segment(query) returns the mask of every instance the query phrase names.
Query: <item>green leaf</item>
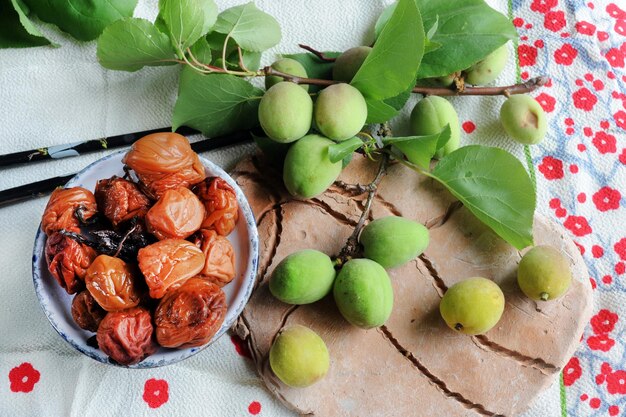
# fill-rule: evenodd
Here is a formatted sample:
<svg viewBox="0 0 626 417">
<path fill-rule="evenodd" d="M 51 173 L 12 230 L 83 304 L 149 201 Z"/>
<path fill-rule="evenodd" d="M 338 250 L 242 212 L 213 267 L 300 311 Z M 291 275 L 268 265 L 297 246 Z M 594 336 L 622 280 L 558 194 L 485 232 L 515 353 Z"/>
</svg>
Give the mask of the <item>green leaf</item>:
<svg viewBox="0 0 626 417">
<path fill-rule="evenodd" d="M 366 102 L 368 109 L 368 117 L 366 122 L 369 124 L 376 123 L 383 123 L 390 120 L 399 114 L 399 113 L 405 105 L 409 98 L 413 87 L 411 88 L 395 97 L 394 97 L 383 100 L 377 100 L 366 98 Z"/>
<path fill-rule="evenodd" d="M 307 73 L 308 78 L 327 79 L 331 79 L 333 78 L 332 74 L 334 63 L 321 60 L 315 55 L 311 53 L 300 53 L 296 54 L 287 54 L 282 56 L 293 59 L 301 63 L 304 67 Z M 335 58 L 342 54 L 339 52 L 323 52 L 326 57 L 331 58 Z M 310 93 L 318 91 L 322 88 L 310 84 L 309 89 Z"/>
<path fill-rule="evenodd" d="M 377 39 L 391 17 L 396 7 L 397 3 L 393 3 L 386 8 L 382 13 L 378 19 L 375 25 L 375 38 Z"/>
<path fill-rule="evenodd" d="M 328 150 L 329 158 L 333 164 L 344 159 L 352 154 L 356 150 L 363 146 L 363 141 L 357 137 L 353 137 L 353 138 L 337 143 L 329 145 Z"/>
<path fill-rule="evenodd" d="M 281 38 L 281 32 L 279 24 L 273 17 L 257 8 L 251 1 L 250 3 L 233 7 L 226 10 L 220 14 L 214 27 L 215 31 L 232 37 L 242 49 L 255 52 L 261 52 L 270 48 L 278 44 Z"/>
<path fill-rule="evenodd" d="M 217 19 L 218 10 L 216 5 L 213 0 L 159 0 L 159 14 L 157 18 L 157 27 L 168 35 L 175 49 L 181 54 L 195 43 L 207 33 L 213 26 Z"/>
<path fill-rule="evenodd" d="M 190 48 L 191 53 L 196 60 L 203 64 L 210 64 L 212 60 L 212 55 L 211 48 L 206 38 L 203 37 L 194 43 Z"/>
<path fill-rule="evenodd" d="M 136 6 L 138 0 L 108 0 L 104 1 L 86 0 L 23 0 L 42 21 L 54 24 L 77 39 L 83 41 L 93 40 L 99 36 L 107 25 L 119 19 L 126 17 L 131 17 Z"/>
<path fill-rule="evenodd" d="M 42 46 L 51 44 L 32 23 L 27 16 L 27 12 L 22 4 L 16 0 L 0 0 L 0 48 L 16 48 Z"/>
<path fill-rule="evenodd" d="M 536 199 L 532 183 L 521 162 L 512 155 L 502 149 L 475 145 L 461 148 L 442 158 L 431 174 L 439 181 L 479 219 L 505 240 L 518 249 L 522 249 L 533 244 L 532 228 Z"/>
<path fill-rule="evenodd" d="M 514 39 L 518 36 L 515 28 L 507 17 L 490 7 L 482 0 L 449 0 L 445 1 L 417 0 L 418 5 L 422 15 L 424 27 L 431 28 L 438 22 L 436 31 L 430 40 L 442 46 L 424 55 L 419 71 L 418 78 L 428 78 L 448 75 L 456 71 L 465 70 L 510 40 Z"/>
<path fill-rule="evenodd" d="M 182 72 L 180 80 L 178 98 L 174 108 L 172 123 L 174 131 L 183 125 L 198 129 L 208 136 L 214 136 L 252 128 L 258 124 L 258 105 L 264 91 L 253 86 L 247 81 L 237 76 L 222 74 L 215 74 L 203 75 L 186 67 Z"/>
<path fill-rule="evenodd" d="M 255 52 L 244 50 L 242 50 L 243 63 L 246 68 L 251 71 L 255 71 L 259 69 L 262 55 L 262 52 Z M 227 63 L 230 69 L 243 70 L 239 64 L 239 54 L 237 49 L 229 54 L 227 58 Z"/>
<path fill-rule="evenodd" d="M 447 125 L 440 133 L 426 136 L 398 137 L 391 137 L 382 139 L 385 145 L 392 144 L 401 151 L 408 161 L 416 165 L 425 170 L 429 170 L 430 162 L 438 150 L 444 147 L 449 140 L 451 135 L 451 131 L 449 125 Z"/>
<path fill-rule="evenodd" d="M 145 66 L 152 66 L 175 65 L 176 54 L 167 35 L 161 32 L 148 20 L 136 18 L 126 18 L 115 22 L 105 28 L 97 42 L 97 57 L 103 67 L 115 70 L 136 71 Z"/>
</svg>

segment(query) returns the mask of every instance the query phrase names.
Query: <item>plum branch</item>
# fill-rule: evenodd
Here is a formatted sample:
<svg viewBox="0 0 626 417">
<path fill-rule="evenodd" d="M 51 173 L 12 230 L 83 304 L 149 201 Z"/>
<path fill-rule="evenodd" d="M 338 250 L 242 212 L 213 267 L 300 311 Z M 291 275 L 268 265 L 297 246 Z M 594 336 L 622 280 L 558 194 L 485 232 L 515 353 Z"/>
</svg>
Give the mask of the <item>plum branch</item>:
<svg viewBox="0 0 626 417">
<path fill-rule="evenodd" d="M 323 52 L 316 50 L 313 48 L 307 45 L 302 44 L 298 44 L 299 47 L 309 52 L 310 52 L 316 56 L 321 60 L 325 62 L 335 62 L 336 58 L 327 57 Z"/>
</svg>

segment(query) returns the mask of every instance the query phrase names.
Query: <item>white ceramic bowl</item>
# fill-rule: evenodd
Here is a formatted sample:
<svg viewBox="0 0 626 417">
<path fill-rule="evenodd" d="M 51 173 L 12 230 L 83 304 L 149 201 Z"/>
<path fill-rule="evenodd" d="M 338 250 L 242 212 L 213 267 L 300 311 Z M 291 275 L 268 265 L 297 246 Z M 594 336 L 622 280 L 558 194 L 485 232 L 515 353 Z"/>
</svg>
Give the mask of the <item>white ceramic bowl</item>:
<svg viewBox="0 0 626 417">
<path fill-rule="evenodd" d="M 225 319 L 221 327 L 209 343 L 200 347 L 184 349 L 169 349 L 160 347 L 155 353 L 139 363 L 127 367 L 132 368 L 150 368 L 173 364 L 194 355 L 207 347 L 221 336 L 230 328 L 241 313 L 251 294 L 256 276 L 258 260 L 258 235 L 254 216 L 242 191 L 231 177 L 219 167 L 201 156 L 202 162 L 206 169 L 207 176 L 217 176 L 227 181 L 236 193 L 239 206 L 239 218 L 236 228 L 228 237 L 234 249 L 236 258 L 236 278 L 223 288 L 226 295 L 228 307 Z M 95 334 L 84 330 L 74 323 L 71 314 L 71 303 L 74 296 L 68 294 L 55 280 L 48 271 L 44 253 L 46 238 L 40 227 L 35 238 L 33 254 L 33 278 L 35 291 L 45 314 L 52 325 L 62 338 L 80 352 L 100 362 L 122 366 L 112 361 L 100 350 L 88 345 L 87 340 Z M 103 158 L 91 164 L 76 175 L 66 184 L 66 188 L 80 186 L 93 191 L 97 181 L 115 175 L 124 176 L 122 159 L 126 151 L 121 151 Z"/>
</svg>

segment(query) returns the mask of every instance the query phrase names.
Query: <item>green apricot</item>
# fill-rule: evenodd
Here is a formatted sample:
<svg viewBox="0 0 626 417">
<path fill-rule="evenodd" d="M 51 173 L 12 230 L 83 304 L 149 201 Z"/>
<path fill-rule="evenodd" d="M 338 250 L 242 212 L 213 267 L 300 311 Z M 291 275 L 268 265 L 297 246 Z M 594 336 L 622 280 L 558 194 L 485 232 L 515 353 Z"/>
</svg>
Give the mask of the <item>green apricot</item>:
<svg viewBox="0 0 626 417">
<path fill-rule="evenodd" d="M 281 82 L 271 87 L 263 96 L 260 102 L 258 113 L 260 124 L 267 136 L 276 141 L 282 143 L 287 143 L 292 142 L 306 135 L 310 128 L 312 117 L 313 103 L 311 98 L 306 91 L 305 91 L 296 84 L 288 82 Z"/>
<path fill-rule="evenodd" d="M 367 46 L 360 46 L 351 48 L 342 53 L 335 61 L 333 68 L 333 80 L 342 81 L 347 83 L 351 82 L 365 60 L 372 50 L 372 48 Z"/>
<path fill-rule="evenodd" d="M 273 165 L 277 165 L 282 167 L 283 162 L 286 155 L 290 146 L 290 143 L 280 143 L 273 140 L 267 137 L 263 136 L 256 136 L 253 132 L 252 134 L 253 140 L 257 146 L 262 152 L 269 162 Z"/>
<path fill-rule="evenodd" d="M 343 266 L 336 279 L 333 290 L 334 299 L 343 317 L 352 324 L 363 329 L 367 329 L 383 325 L 390 316 L 393 305 L 393 291 L 390 279 L 384 268 L 379 264 L 369 259 L 352 259 Z"/>
<path fill-rule="evenodd" d="M 318 130 L 327 137 L 336 141 L 342 141 L 353 137 L 359 132 L 366 122 L 367 116 L 367 107 L 365 99 L 357 89 L 348 84 L 341 83 L 327 87 L 321 91 L 315 103 L 314 112 L 315 122 Z"/>
<path fill-rule="evenodd" d="M 501 74 L 505 67 L 509 56 L 508 46 L 505 44 L 465 71 L 465 81 L 473 85 L 484 85 L 492 82 Z"/>
<path fill-rule="evenodd" d="M 547 120 L 543 108 L 535 99 L 528 95 L 515 95 L 508 98 L 501 107 L 500 116 L 500 120 L 506 132 L 514 139 L 523 144 L 537 144 L 543 140 L 547 132 Z"/>
<path fill-rule="evenodd" d="M 322 136 L 314 134 L 310 134 L 299 140 L 291 146 L 284 161 L 283 176 L 283 180 L 287 189 L 292 195 L 303 198 L 310 198 L 322 193 L 335 181 L 341 172 L 342 168 L 342 160 L 335 163 L 330 161 L 328 153 L 328 146 L 334 143 L 330 140 Z"/>
<path fill-rule="evenodd" d="M 566 257 L 553 247 L 544 245 L 534 247 L 523 256 L 519 264 L 517 277 L 519 286 L 530 299 L 546 301 L 558 298 L 564 294 L 570 286 L 572 280 L 572 276 L 569 263 Z"/>
<path fill-rule="evenodd" d="M 505 301 L 503 293 L 496 283 L 485 278 L 476 277 L 467 279 L 457 283 L 447 290 L 440 303 L 440 312 L 447 325 L 452 329 L 468 335 L 475 335 L 485 333 L 496 325 L 500 319 L 504 309 Z"/>
<path fill-rule="evenodd" d="M 284 258 L 275 268 L 269 282 L 270 292 L 279 300 L 289 304 L 307 304 L 315 302 L 323 298 L 331 291 L 336 274 L 333 263 L 329 256 L 316 250 L 303 250 L 291 254 Z"/>
<path fill-rule="evenodd" d="M 402 217 L 391 216 L 373 220 L 364 228 L 360 236 L 360 242 L 364 248 L 364 256 L 378 263 L 385 268 L 394 268 L 400 266 L 424 252 L 429 242 L 429 233 L 427 228 L 421 224 Z"/>
<path fill-rule="evenodd" d="M 303 65 L 299 62 L 293 59 L 289 58 L 283 58 L 274 62 L 271 66 L 274 69 L 281 72 L 299 77 L 306 78 L 308 77 L 306 70 Z M 284 78 L 277 76 L 266 76 L 265 79 L 265 85 L 266 89 L 269 89 L 276 84 L 280 82 L 285 82 Z M 308 92 L 309 86 L 304 84 L 302 84 L 299 86 Z"/>
<path fill-rule="evenodd" d="M 269 356 L 270 366 L 275 375 L 284 383 L 289 386 L 298 388 L 310 386 L 324 377 L 327 373 L 330 365 L 329 352 L 322 338 L 312 330 L 302 325 L 293 325 L 282 329 L 271 346 Z"/>
<path fill-rule="evenodd" d="M 451 103 L 447 100 L 441 97 L 435 96 L 429 96 L 419 101 L 414 108 L 410 117 L 410 126 L 412 134 L 420 136 L 432 135 L 441 132 L 444 127 L 449 124 L 451 132 L 451 136 L 448 142 L 436 155 L 439 159 L 459 148 L 461 131 L 458 115 Z"/>
</svg>

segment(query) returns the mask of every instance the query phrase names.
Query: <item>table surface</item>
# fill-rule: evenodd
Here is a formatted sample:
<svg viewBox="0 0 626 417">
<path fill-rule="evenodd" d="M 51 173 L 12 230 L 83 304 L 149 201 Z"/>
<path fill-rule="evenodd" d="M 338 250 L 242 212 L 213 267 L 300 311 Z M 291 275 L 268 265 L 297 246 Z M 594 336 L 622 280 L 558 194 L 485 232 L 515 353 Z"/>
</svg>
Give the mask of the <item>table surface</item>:
<svg viewBox="0 0 626 417">
<path fill-rule="evenodd" d="M 580 348 L 565 368 L 562 379 L 541 395 L 524 417 L 591 416 L 613 416 L 626 414 L 626 198 L 626 5 L 622 1 L 594 0 L 491 0 L 487 2 L 512 17 L 521 37 L 517 64 L 513 58 L 497 83 L 506 84 L 538 75 L 548 75 L 552 82 L 534 94 L 550 118 L 547 140 L 530 150 L 538 187 L 538 212 L 562 224 L 577 244 L 587 264 L 595 294 L 594 316 L 581 338 Z M 197 356 L 173 366 L 150 370 L 124 370 L 102 365 L 73 351 L 54 331 L 42 313 L 33 290 L 30 270 L 32 243 L 47 198 L 43 198 L 0 209 L 0 330 L 0 416 L 114 416 L 118 415 L 291 416 L 263 387 L 240 341 L 228 335 Z M 174 67 L 149 68 L 133 73 L 105 71 L 95 59 L 95 42 L 79 43 L 43 23 L 43 32 L 62 46 L 0 51 L 0 154 L 169 125 L 177 88 L 178 69 Z M 283 41 L 264 56 L 263 63 L 270 63 L 279 52 L 297 52 L 297 43 L 306 43 L 322 50 L 342 50 L 372 41 L 374 21 L 390 0 L 360 0 L 300 2 L 281 0 L 258 0 L 256 5 L 276 17 L 283 30 Z M 502 97 L 479 98 L 452 98 L 462 123 L 464 144 L 476 143 L 504 147 L 525 161 L 523 148 L 505 137 L 496 119 Z M 102 152 L 73 158 L 5 169 L 0 173 L 0 189 L 74 172 L 106 154 Z M 202 154 L 226 168 L 253 149 L 250 145 L 232 147 Z M 140 0 L 135 15 L 153 19 L 157 14 L 156 0 Z M 406 129 L 406 111 L 393 126 L 397 133 Z M 216 0 L 221 10 L 243 1 L 239 0 Z"/>
</svg>

